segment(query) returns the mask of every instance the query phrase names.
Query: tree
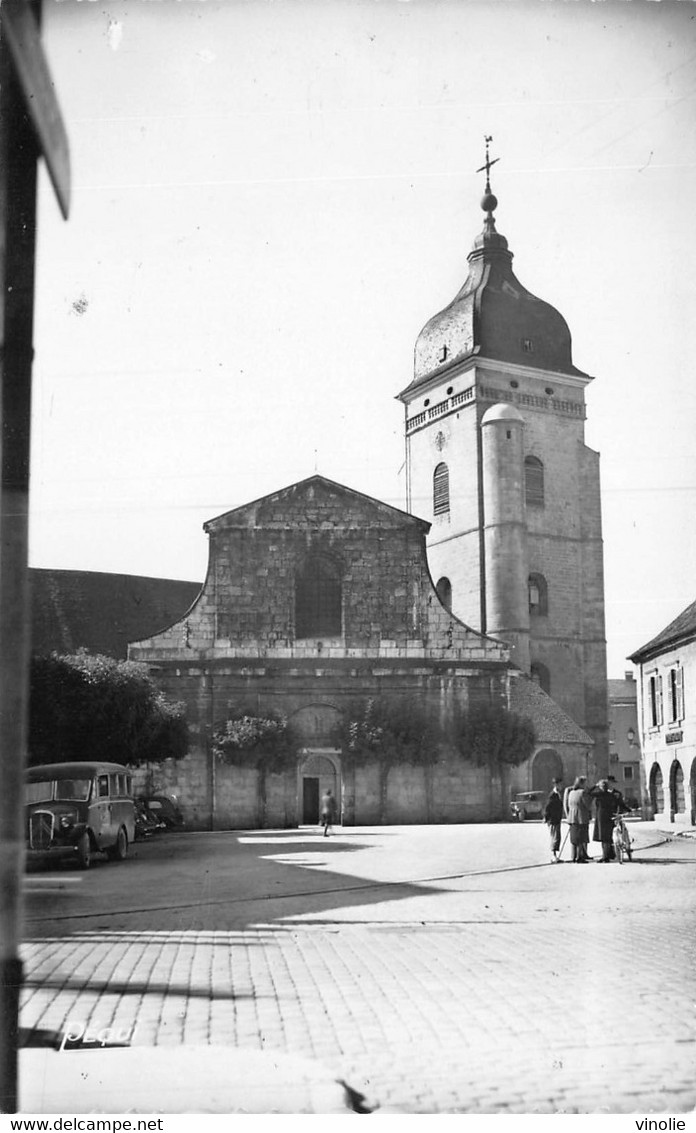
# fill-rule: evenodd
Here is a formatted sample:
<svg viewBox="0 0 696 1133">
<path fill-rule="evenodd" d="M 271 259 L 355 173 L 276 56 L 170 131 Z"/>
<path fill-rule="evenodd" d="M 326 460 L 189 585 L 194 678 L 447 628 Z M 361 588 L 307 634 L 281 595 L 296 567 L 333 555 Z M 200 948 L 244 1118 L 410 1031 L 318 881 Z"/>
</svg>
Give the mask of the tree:
<svg viewBox="0 0 696 1133">
<path fill-rule="evenodd" d="M 32 658 L 29 715 L 29 760 L 31 765 L 64 761 L 97 759 L 131 765 L 185 755 L 188 748 L 188 733 L 184 705 L 167 699 L 158 688 L 144 665 L 81 651 L 74 655 L 52 655 Z"/>
<path fill-rule="evenodd" d="M 455 728 L 455 742 L 462 758 L 487 769 L 499 780 L 502 803 L 505 809 L 507 792 L 506 783 L 508 767 L 520 765 L 532 756 L 536 743 L 534 725 L 530 719 L 511 712 L 501 706 L 481 704 L 459 713 Z"/>
<path fill-rule="evenodd" d="M 431 806 L 432 784 L 432 767 L 439 753 L 440 734 L 430 715 L 417 700 L 402 697 L 391 699 L 379 697 L 356 702 L 346 712 L 335 739 L 343 749 L 345 761 L 358 766 L 374 760 L 378 764 L 380 780 L 380 822 L 386 822 L 388 782 L 389 772 L 394 765 L 404 764 L 424 767 L 428 810 Z"/>
<path fill-rule="evenodd" d="M 266 825 L 267 787 L 267 777 L 269 773 L 281 771 L 294 764 L 299 742 L 285 716 L 273 713 L 261 718 L 248 713 L 244 713 L 227 719 L 214 730 L 212 739 L 213 751 L 216 757 L 228 765 L 256 767 L 258 774 L 258 824 L 260 828 Z"/>
<path fill-rule="evenodd" d="M 476 706 L 459 714 L 456 730 L 456 742 L 462 756 L 476 765 L 497 771 L 506 766 L 517 766 L 529 759 L 536 744 L 534 726 L 530 719 L 511 712 L 499 706 L 486 704 Z"/>
</svg>

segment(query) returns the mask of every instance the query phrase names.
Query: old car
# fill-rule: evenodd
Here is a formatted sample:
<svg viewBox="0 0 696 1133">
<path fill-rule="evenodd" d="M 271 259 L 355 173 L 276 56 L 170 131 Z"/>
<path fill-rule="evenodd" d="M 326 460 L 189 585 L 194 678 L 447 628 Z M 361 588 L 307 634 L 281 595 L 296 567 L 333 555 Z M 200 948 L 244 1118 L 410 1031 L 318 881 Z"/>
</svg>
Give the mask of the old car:
<svg viewBox="0 0 696 1133">
<path fill-rule="evenodd" d="M 140 796 L 137 801 L 148 813 L 167 829 L 175 829 L 183 826 L 184 820 L 175 796 L 171 795 L 151 795 L 147 796 Z"/>
<path fill-rule="evenodd" d="M 125 767 L 116 763 L 84 761 L 49 764 L 29 768 L 26 773 L 25 801 L 27 861 L 73 859 L 81 869 L 88 869 L 94 852 L 105 852 L 111 860 L 121 861 L 127 857 L 129 845 L 135 838 L 135 815 L 130 771 Z"/>
<path fill-rule="evenodd" d="M 541 791 L 528 791 L 516 794 L 510 805 L 511 807 L 512 816 L 519 821 L 524 821 L 529 818 L 542 819 L 547 796 L 545 792 Z"/>
</svg>

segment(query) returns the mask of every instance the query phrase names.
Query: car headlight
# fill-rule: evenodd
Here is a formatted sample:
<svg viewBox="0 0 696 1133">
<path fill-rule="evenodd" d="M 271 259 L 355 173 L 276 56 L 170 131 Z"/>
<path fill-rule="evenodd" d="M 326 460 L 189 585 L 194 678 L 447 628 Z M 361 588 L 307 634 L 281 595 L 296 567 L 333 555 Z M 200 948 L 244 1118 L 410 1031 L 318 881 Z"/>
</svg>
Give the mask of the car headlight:
<svg viewBox="0 0 696 1133">
<path fill-rule="evenodd" d="M 76 816 L 71 814 L 64 814 L 60 816 L 59 824 L 60 828 L 64 830 L 68 829 L 74 825 L 76 820 Z"/>
</svg>

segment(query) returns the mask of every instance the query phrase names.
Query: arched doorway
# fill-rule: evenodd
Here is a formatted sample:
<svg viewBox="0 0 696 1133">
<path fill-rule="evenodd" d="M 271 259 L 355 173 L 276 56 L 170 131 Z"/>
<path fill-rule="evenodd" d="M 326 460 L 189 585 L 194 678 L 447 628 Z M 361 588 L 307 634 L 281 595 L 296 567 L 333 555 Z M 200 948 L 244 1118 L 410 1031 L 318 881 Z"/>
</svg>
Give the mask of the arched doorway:
<svg viewBox="0 0 696 1133">
<path fill-rule="evenodd" d="M 561 758 L 555 750 L 550 748 L 545 748 L 536 753 L 533 759 L 532 768 L 532 790 L 550 792 L 553 778 L 563 779 L 563 766 Z"/>
<path fill-rule="evenodd" d="M 650 803 L 654 814 L 662 813 L 664 810 L 664 789 L 662 771 L 656 762 L 651 769 L 649 781 L 649 789 Z"/>
<path fill-rule="evenodd" d="M 686 807 L 685 801 L 684 778 L 682 766 L 678 760 L 674 760 L 670 769 L 670 802 L 671 816 L 673 821 L 675 815 L 685 813 Z"/>
<path fill-rule="evenodd" d="M 301 749 L 298 767 L 298 823 L 317 825 L 319 818 L 319 806 L 322 795 L 330 788 L 336 800 L 339 821 L 342 808 L 342 795 L 340 751 L 335 745 L 338 727 L 341 719 L 341 713 L 335 706 L 324 703 L 310 703 L 296 710 L 289 719 L 295 733 L 300 737 Z"/>
<path fill-rule="evenodd" d="M 319 751 L 315 750 L 304 750 L 300 768 L 300 820 L 302 824 L 318 825 L 321 798 L 329 788 L 336 800 L 339 822 L 341 806 L 340 769 L 338 755 L 328 751 Z"/>
</svg>

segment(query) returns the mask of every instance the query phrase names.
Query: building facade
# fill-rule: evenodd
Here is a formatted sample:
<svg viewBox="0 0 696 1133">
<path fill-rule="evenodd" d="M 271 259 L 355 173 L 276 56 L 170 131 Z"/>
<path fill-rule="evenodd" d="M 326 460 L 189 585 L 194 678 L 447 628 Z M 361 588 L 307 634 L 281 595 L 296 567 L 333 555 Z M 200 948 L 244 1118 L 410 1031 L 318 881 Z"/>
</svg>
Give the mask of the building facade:
<svg viewBox="0 0 696 1133">
<path fill-rule="evenodd" d="M 507 816 L 510 794 L 533 785 L 546 790 L 554 773 L 569 778 L 585 769 L 592 741 L 537 685 L 510 663 L 507 644 L 469 628 L 443 605 L 431 581 L 426 554 L 428 523 L 317 475 L 208 521 L 209 567 L 201 593 L 187 615 L 162 632 L 129 646 L 129 659 L 146 663 L 166 694 L 187 704 L 192 747 L 186 760 L 143 770 L 142 785 L 175 792 L 191 826 L 219 828 L 290 826 L 316 821 L 319 795 L 330 785 L 339 801 L 343 824 L 475 821 Z M 341 723 L 356 704 L 380 699 L 398 703 L 417 702 L 446 726 L 457 711 L 484 704 L 513 710 L 532 718 L 539 739 L 531 761 L 498 777 L 462 759 L 456 751 L 441 750 L 429 767 L 401 765 L 385 770 L 378 759 L 356 768 L 336 739 Z M 293 765 L 267 775 L 254 766 L 228 766 L 215 753 L 214 737 L 226 720 L 246 716 L 287 718 L 299 740 Z"/>
<path fill-rule="evenodd" d="M 648 802 L 641 750 L 638 711 L 638 689 L 634 673 L 627 671 L 622 679 L 608 679 L 609 720 L 609 771 L 616 778 L 618 787 L 628 804 L 634 809 L 641 808 L 645 813 Z"/>
<path fill-rule="evenodd" d="M 696 825 L 696 658 L 696 602 L 694 602 L 652 640 L 631 655 L 630 659 L 638 668 L 638 700 L 644 768 L 651 810 L 656 819 L 679 826 Z"/>
<path fill-rule="evenodd" d="M 506 238 L 497 232 L 493 214 L 498 204 L 487 183 L 483 204 L 485 224 L 469 255 L 469 275 L 454 301 L 427 322 L 416 341 L 414 378 L 398 397 L 404 403 L 408 508 L 432 522 L 427 544 L 431 572 L 444 605 L 474 629 L 509 642 L 512 660 L 529 675 L 594 739 L 594 772 L 606 773 L 608 757 L 608 719 L 599 458 L 584 442 L 585 390 L 592 379 L 572 363 L 570 330 L 559 312 L 527 291 L 515 276 Z"/>
</svg>

